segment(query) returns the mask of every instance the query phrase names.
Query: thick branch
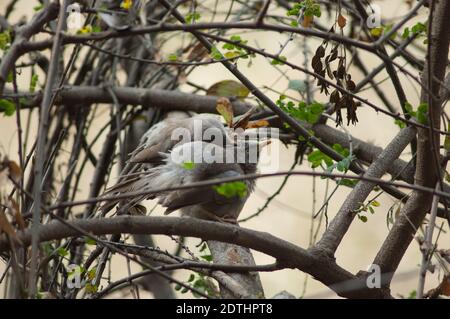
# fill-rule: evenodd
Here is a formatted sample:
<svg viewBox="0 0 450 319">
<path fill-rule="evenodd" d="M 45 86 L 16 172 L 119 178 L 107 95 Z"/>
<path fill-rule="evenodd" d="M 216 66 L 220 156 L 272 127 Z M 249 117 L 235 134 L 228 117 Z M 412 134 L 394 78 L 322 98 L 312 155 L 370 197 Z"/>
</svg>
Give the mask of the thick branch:
<svg viewBox="0 0 450 319">
<path fill-rule="evenodd" d="M 120 104 L 141 105 L 162 108 L 165 110 L 186 110 L 201 113 L 216 113 L 217 97 L 213 96 L 204 96 L 180 92 L 171 90 L 151 89 L 128 87 L 111 87 Z M 97 103 L 113 103 L 112 95 L 104 87 L 86 86 L 66 86 L 59 91 L 55 101 L 56 104 L 85 104 L 87 105 Z M 243 114 L 252 106 L 239 101 L 232 101 L 235 114 Z M 25 102 L 23 108 L 38 106 L 42 98 L 42 94 L 38 94 L 31 99 Z"/>
<path fill-rule="evenodd" d="M 113 218 L 78 220 L 74 221 L 70 224 L 96 235 L 128 233 L 129 234 L 149 234 L 174 235 L 201 238 L 205 240 L 214 240 L 231 243 L 259 251 L 276 258 L 279 263 L 286 267 L 292 267 L 308 273 L 332 289 L 341 296 L 351 298 L 371 298 L 390 297 L 385 295 L 379 289 L 363 289 L 366 285 L 365 280 L 356 277 L 336 264 L 330 259 L 326 259 L 288 242 L 266 233 L 230 225 L 191 218 L 163 217 L 123 216 Z M 39 237 L 41 242 L 77 236 L 80 234 L 76 230 L 55 220 L 46 225 L 39 227 Z M 17 235 L 24 244 L 29 245 L 31 238 L 30 230 Z M 342 287 L 341 282 L 352 282 L 352 286 L 356 285 L 361 288 L 356 294 L 354 290 L 347 290 Z M 3 235 L 0 239 L 0 251 L 9 250 L 9 242 Z"/>
<path fill-rule="evenodd" d="M 430 209 L 433 196 L 420 192 L 414 191 L 387 237 L 373 263 L 380 266 L 382 273 L 390 274 L 383 280 L 389 284 L 405 252 L 413 238 L 416 231 L 422 222 L 426 214 Z M 428 61 L 422 76 L 423 83 L 428 84 L 434 96 L 439 96 L 440 84 L 443 79 L 448 58 L 450 34 L 447 30 L 450 30 L 450 1 L 436 1 L 436 7 L 429 22 L 432 23 Z M 438 173 L 441 168 L 436 165 L 435 157 L 439 149 L 439 134 L 420 128 L 418 132 L 418 143 L 417 162 L 415 178 L 415 183 L 421 186 L 434 187 L 438 179 Z M 426 91 L 422 89 L 421 102 L 429 104 L 429 118 L 435 129 L 439 129 L 441 109 L 439 99 L 430 98 Z M 429 70 L 434 81 L 427 82 Z"/>
<path fill-rule="evenodd" d="M 355 212 L 359 209 L 376 185 L 377 184 L 366 181 L 360 181 L 353 189 L 351 193 L 347 197 L 336 216 L 332 221 L 319 242 L 316 247 L 324 251 L 331 257 L 339 246 L 344 236 L 348 230 L 356 214 Z M 416 129 L 412 127 L 407 127 L 399 132 L 373 163 L 368 168 L 365 175 L 370 177 L 379 178 L 383 175 L 394 160 L 397 159 L 405 148 L 416 135 Z"/>
</svg>

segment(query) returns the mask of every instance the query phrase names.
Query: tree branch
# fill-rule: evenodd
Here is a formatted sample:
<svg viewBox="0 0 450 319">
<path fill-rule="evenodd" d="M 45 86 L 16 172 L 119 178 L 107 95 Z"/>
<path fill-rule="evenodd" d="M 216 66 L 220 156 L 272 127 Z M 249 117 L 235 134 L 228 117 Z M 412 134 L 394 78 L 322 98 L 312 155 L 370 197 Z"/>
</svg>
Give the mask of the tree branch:
<svg viewBox="0 0 450 319">
<path fill-rule="evenodd" d="M 308 273 L 332 289 L 340 296 L 351 298 L 374 298 L 389 297 L 380 290 L 376 289 L 370 289 L 366 287 L 365 279 L 356 277 L 336 264 L 333 260 L 324 258 L 288 242 L 266 233 L 216 222 L 207 221 L 191 218 L 162 217 L 124 216 L 112 218 L 107 218 L 72 221 L 71 225 L 93 234 L 97 235 L 126 233 L 131 234 L 151 234 L 184 236 L 201 238 L 205 240 L 215 240 L 235 244 L 259 251 L 276 258 L 278 263 L 285 267 L 292 267 Z M 66 238 L 80 235 L 76 229 L 55 220 L 39 227 L 39 238 L 41 242 Z M 338 284 L 349 281 L 356 283 L 359 288 L 357 292 L 346 290 Z M 24 245 L 29 245 L 31 240 L 31 234 L 29 230 L 17 234 Z M 0 239 L 0 251 L 9 250 L 9 242 L 4 234 Z"/>
</svg>

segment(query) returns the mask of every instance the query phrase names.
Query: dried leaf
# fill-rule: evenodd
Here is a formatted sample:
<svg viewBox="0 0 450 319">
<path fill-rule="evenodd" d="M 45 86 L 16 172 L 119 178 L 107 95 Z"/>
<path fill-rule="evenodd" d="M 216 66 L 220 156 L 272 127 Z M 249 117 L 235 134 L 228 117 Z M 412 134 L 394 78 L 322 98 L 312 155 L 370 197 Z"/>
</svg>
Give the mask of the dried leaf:
<svg viewBox="0 0 450 319">
<path fill-rule="evenodd" d="M 14 199 L 10 197 L 9 199 L 12 207 L 11 207 L 14 213 L 14 217 L 15 221 L 19 227 L 20 230 L 24 230 L 26 228 L 26 224 L 20 211 L 19 205 L 18 204 Z"/>
<path fill-rule="evenodd" d="M 266 120 L 259 120 L 257 121 L 251 121 L 248 123 L 246 128 L 254 128 L 267 127 L 269 126 L 269 122 Z"/>
<path fill-rule="evenodd" d="M 20 239 L 18 238 L 16 233 L 13 227 L 8 220 L 3 210 L 1 210 L 0 213 L 0 230 L 1 230 L 6 233 L 9 237 L 17 242 L 17 243 L 21 243 Z"/>
<path fill-rule="evenodd" d="M 243 115 L 232 125 L 233 129 L 241 128 L 245 130 L 247 127 L 250 117 L 257 111 L 258 107 L 254 106 Z"/>
<path fill-rule="evenodd" d="M 233 97 L 244 98 L 248 96 L 250 92 L 244 85 L 238 82 L 231 80 L 225 80 L 216 83 L 210 87 L 207 91 L 207 95 L 217 96 L 224 97 Z"/>
<path fill-rule="evenodd" d="M 325 55 L 325 49 L 322 45 L 320 46 L 316 49 L 315 55 L 319 57 L 324 57 Z"/>
<path fill-rule="evenodd" d="M 217 105 L 216 109 L 221 116 L 222 114 L 222 116 L 229 127 L 233 127 L 233 108 L 231 103 L 228 98 L 224 97 L 220 97 L 217 101 Z"/>
<path fill-rule="evenodd" d="M 450 276 L 445 276 L 443 279 L 443 280 L 440 287 L 441 295 L 450 296 Z"/>
<path fill-rule="evenodd" d="M 314 17 L 312 16 L 307 16 L 305 15 L 303 20 L 302 22 L 302 26 L 306 28 L 310 27 L 311 23 L 312 24 Z"/>
<path fill-rule="evenodd" d="M 339 14 L 338 19 L 338 24 L 340 28 L 344 28 L 346 24 L 346 18 L 341 14 Z"/>
</svg>

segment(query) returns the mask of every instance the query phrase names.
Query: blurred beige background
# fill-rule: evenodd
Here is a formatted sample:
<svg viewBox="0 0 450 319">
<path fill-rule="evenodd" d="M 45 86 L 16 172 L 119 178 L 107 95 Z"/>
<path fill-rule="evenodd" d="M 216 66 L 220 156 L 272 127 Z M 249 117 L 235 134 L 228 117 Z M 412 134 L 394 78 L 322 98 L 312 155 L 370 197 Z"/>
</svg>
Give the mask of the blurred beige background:
<svg viewBox="0 0 450 319">
<path fill-rule="evenodd" d="M 321 207 L 325 196 L 326 182 L 317 177 L 315 191 L 313 189 L 313 178 L 296 176 L 291 178 L 283 191 L 260 216 L 242 224 L 241 226 L 270 233 L 305 248 L 308 247 L 311 225 L 311 215 Z M 368 267 L 388 232 L 386 221 L 386 214 L 394 202 L 390 197 L 382 195 L 379 200 L 381 204 L 373 215 L 368 216 L 368 223 L 363 223 L 356 218 L 338 251 L 336 256 L 338 264 L 354 273 Z M 359 121 L 357 125 L 347 127 L 348 131 L 355 136 L 379 146 L 384 147 L 398 131 L 398 127 L 394 125 L 393 120 L 364 107 L 358 113 Z M 392 290 L 394 296 L 402 295 L 407 297 L 416 287 L 421 257 L 417 243 L 413 242 L 407 252 L 394 279 Z M 284 270 L 276 272 L 261 274 L 266 296 L 270 297 L 282 290 L 286 290 L 299 297 L 304 293 L 306 275 L 298 270 Z M 244 62 L 239 68 L 261 88 L 267 86 L 277 91 L 284 92 L 289 84 L 270 64 L 267 60 L 256 57 L 252 68 L 247 68 Z M 17 133 L 15 117 L 4 117 L 0 115 L 0 154 L 9 154 L 12 159 L 17 160 Z M 251 215 L 264 204 L 266 197 L 274 192 L 282 181 L 282 177 L 258 180 L 257 189 L 246 205 L 241 217 Z M 197 68 L 189 78 L 192 82 L 207 87 L 221 80 L 234 78 L 222 67 L 216 64 Z M 258 46 L 270 52 L 277 52 L 280 44 L 289 36 L 276 33 L 239 32 L 238 33 L 251 44 L 254 39 Z M 309 277 L 306 287 L 304 297 L 332 298 L 337 296 L 319 282 Z M 384 18 L 393 19 L 400 16 L 407 8 L 403 5 L 403 1 L 378 1 Z M 295 149 L 287 149 L 278 143 L 271 145 L 271 152 L 279 152 L 280 170 L 288 170 L 292 163 Z M 328 206 L 328 218 L 332 218 L 351 189 L 339 188 Z M 303 60 L 303 48 L 296 42 L 291 42 L 283 53 L 290 61 L 301 64 Z M 31 16 L 37 1 L 21 0 L 13 17 L 14 22 L 24 16 Z M 123 258 L 115 255 L 112 270 L 112 280 L 127 276 L 127 268 Z M 417 86 L 400 74 L 411 103 L 417 106 L 418 96 Z M 79 198 L 86 197 L 92 169 L 90 166 L 82 180 Z M 397 102 L 396 95 L 390 82 L 385 80 L 380 86 L 393 103 Z M 172 240 L 164 236 L 157 236 L 157 242 L 160 247 L 172 249 L 175 245 Z M 28 89 L 30 75 L 27 69 L 18 77 L 20 88 Z M 256 264 L 264 264 L 274 262 L 271 257 L 255 252 Z M 437 274 L 428 274 L 425 291 L 437 285 Z M 362 58 L 374 68 L 382 61 L 363 53 Z M 363 91 L 360 95 L 379 105 L 383 105 L 370 91 Z M 298 72 L 282 68 L 291 79 L 304 79 L 304 75 Z M 107 118 L 109 106 L 100 106 L 98 123 Z M 362 75 L 354 67 L 351 72 L 356 83 L 362 79 Z M 188 280 L 188 272 L 180 271 L 174 276 L 181 280 Z M 193 253 L 199 253 L 193 244 L 198 244 L 199 240 L 189 240 Z M 426 21 L 426 11 L 420 11 L 421 15 L 414 20 Z M 442 233 L 440 243 L 448 243 L 449 235 Z M 33 112 L 32 131 L 36 132 L 36 114 Z M 376 82 L 387 78 L 385 72 L 376 77 Z M 296 169 L 310 169 L 307 161 Z M 271 91 L 266 93 L 275 100 L 279 96 Z M 8 1 L 0 0 L 0 10 L 4 11 L 4 6 Z M 322 24 L 327 24 L 327 15 L 323 15 L 320 19 Z M 316 99 L 321 102 L 326 102 L 326 98 L 317 94 Z M 295 91 L 285 91 L 290 95 L 299 98 Z M 330 181 L 328 194 L 336 184 Z M 140 267 L 132 264 L 132 271 L 139 271 Z M 313 51 L 319 42 L 311 42 Z M 101 146 L 101 141 L 95 145 L 97 152 Z M 90 132 L 91 136 L 96 134 L 95 127 Z M 61 178 L 66 171 L 61 166 Z M 4 264 L 0 262 L 0 273 L 4 268 Z M 131 297 L 126 288 L 125 297 Z M 155 214 L 160 214 L 162 210 L 156 209 Z M 26 119 L 25 112 L 22 116 L 22 122 Z M 313 200 L 317 201 L 313 212 Z M 154 204 L 149 202 L 147 206 L 151 208 Z M 114 297 L 123 297 L 118 292 Z M 170 47 L 164 49 L 170 53 Z M 419 75 L 413 69 L 412 74 Z M 148 296 L 141 292 L 141 297 Z M 190 90 L 186 86 L 181 89 Z M 110 184 L 115 181 L 112 177 Z"/>
</svg>

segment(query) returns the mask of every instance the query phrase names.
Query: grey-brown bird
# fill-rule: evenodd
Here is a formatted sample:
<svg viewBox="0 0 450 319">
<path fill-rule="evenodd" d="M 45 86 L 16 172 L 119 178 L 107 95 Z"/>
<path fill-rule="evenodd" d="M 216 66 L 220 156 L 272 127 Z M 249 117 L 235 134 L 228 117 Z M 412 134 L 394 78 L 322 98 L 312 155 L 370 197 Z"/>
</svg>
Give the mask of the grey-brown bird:
<svg viewBox="0 0 450 319">
<path fill-rule="evenodd" d="M 184 118 L 167 118 L 159 122 L 153 126 L 142 136 L 138 146 L 130 155 L 130 158 L 122 170 L 119 177 L 118 183 L 109 189 L 104 195 L 117 195 L 135 189 L 134 185 L 148 169 L 159 165 L 163 163 L 163 154 L 171 151 L 174 146 L 187 142 L 196 141 L 203 141 L 220 145 L 224 145 L 224 143 L 231 143 L 230 131 L 226 128 L 220 120 L 213 116 L 201 114 L 192 117 Z M 103 216 L 119 203 L 123 204 L 130 201 L 122 200 L 110 200 L 102 205 L 99 210 Z"/>
<path fill-rule="evenodd" d="M 197 116 L 189 119 L 177 120 L 166 120 L 157 124 L 143 136 L 140 147 L 133 153 L 130 159 L 130 164 L 138 162 L 145 163 L 146 168 L 138 172 L 132 171 L 124 172 L 126 178 L 109 190 L 108 194 L 118 194 L 128 192 L 142 192 L 165 188 L 177 187 L 197 182 L 234 177 L 255 173 L 260 149 L 271 141 L 245 140 L 241 137 L 231 138 L 233 134 L 219 121 L 207 116 Z M 106 203 L 101 209 L 105 211 L 110 209 L 115 205 L 120 202 L 119 211 L 141 211 L 143 207 L 138 204 L 143 200 L 158 198 L 158 203 L 166 208 L 166 214 L 180 209 L 183 214 L 199 218 L 230 222 L 235 222 L 254 187 L 254 180 L 243 180 L 240 186 L 244 185 L 245 189 L 229 194 L 221 193 L 215 186 L 196 187 L 179 190 L 159 192 L 155 194 L 138 196 L 124 201 L 114 201 Z M 192 141 L 183 142 L 173 140 L 173 133 L 177 128 L 190 129 Z M 203 134 L 201 139 L 194 132 L 194 123 L 198 123 L 199 119 L 203 125 Z"/>
<path fill-rule="evenodd" d="M 163 163 L 148 170 L 136 180 L 131 187 L 131 191 L 149 191 L 164 188 L 171 188 L 188 185 L 197 182 L 237 177 L 257 172 L 257 158 L 252 158 L 251 153 L 258 154 L 261 147 L 269 142 L 252 140 L 241 143 L 231 144 L 224 147 L 211 143 L 196 141 L 185 143 L 177 146 L 169 153 L 163 153 Z M 163 191 L 149 196 L 140 196 L 132 200 L 129 205 L 133 205 L 147 198 L 158 198 L 158 203 L 166 208 L 165 215 L 180 209 L 183 214 L 198 218 L 235 223 L 247 199 L 254 188 L 254 180 L 244 180 L 238 185 L 239 189 L 227 193 L 222 192 L 214 186 L 193 187 L 184 189 Z"/>
</svg>

